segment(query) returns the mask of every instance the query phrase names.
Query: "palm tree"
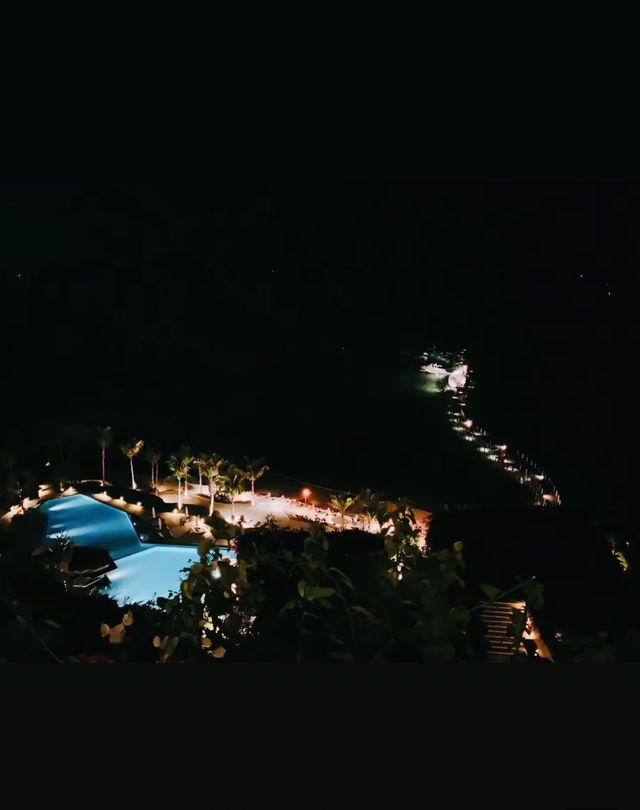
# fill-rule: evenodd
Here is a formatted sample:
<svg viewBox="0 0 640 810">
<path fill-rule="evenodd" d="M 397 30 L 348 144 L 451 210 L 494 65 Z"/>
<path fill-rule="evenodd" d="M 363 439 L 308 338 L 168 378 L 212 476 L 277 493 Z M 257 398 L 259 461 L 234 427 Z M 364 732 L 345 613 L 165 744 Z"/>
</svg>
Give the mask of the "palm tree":
<svg viewBox="0 0 640 810">
<path fill-rule="evenodd" d="M 145 456 L 151 467 L 151 488 L 155 491 L 157 490 L 159 483 L 159 462 L 162 455 L 160 451 L 148 446 L 145 451 Z"/>
<path fill-rule="evenodd" d="M 198 471 L 199 481 L 199 494 L 202 495 L 202 483 L 203 477 L 207 462 L 207 455 L 202 453 L 195 457 L 193 462 L 196 467 Z"/>
<path fill-rule="evenodd" d="M 111 427 L 108 426 L 104 428 L 98 428 L 98 435 L 97 440 L 98 444 L 101 449 L 102 471 L 102 485 L 105 486 L 106 474 L 105 470 L 106 448 L 112 443 L 113 437 Z"/>
<path fill-rule="evenodd" d="M 188 484 L 190 467 L 193 462 L 195 457 L 191 453 L 191 448 L 185 445 L 181 445 L 177 454 L 181 464 L 184 482 L 184 495 L 188 495 Z"/>
<path fill-rule="evenodd" d="M 166 463 L 169 468 L 172 475 L 177 481 L 178 485 L 178 509 L 182 510 L 182 494 L 181 483 L 184 478 L 185 481 L 185 496 L 186 494 L 186 483 L 189 471 L 189 467 L 194 458 L 187 455 L 182 455 L 182 452 L 170 456 Z M 189 448 L 181 448 L 182 451 Z"/>
<path fill-rule="evenodd" d="M 248 477 L 248 473 L 239 467 L 233 464 L 228 464 L 221 478 L 224 490 L 231 498 L 232 516 L 233 521 L 235 518 L 235 497 L 244 490 L 244 483 Z"/>
<path fill-rule="evenodd" d="M 220 469 L 225 462 L 223 458 L 216 454 L 204 454 L 200 457 L 203 461 L 202 471 L 208 481 L 210 496 L 209 516 L 212 516 L 214 511 L 215 497 L 218 486 L 218 481 L 220 477 Z"/>
<path fill-rule="evenodd" d="M 370 530 L 372 520 L 378 515 L 380 503 L 380 497 L 377 493 L 373 493 L 371 489 L 365 488 L 356 497 L 356 509 L 365 516 L 365 520 L 366 531 Z"/>
<path fill-rule="evenodd" d="M 330 506 L 340 513 L 341 517 L 341 528 L 344 529 L 345 523 L 345 512 L 354 505 L 355 500 L 349 493 L 341 492 L 336 495 L 332 495 L 330 499 Z"/>
<path fill-rule="evenodd" d="M 252 505 L 255 497 L 255 481 L 264 475 L 270 468 L 264 464 L 264 459 L 261 459 L 251 462 L 245 457 L 247 463 L 246 468 L 247 476 L 251 483 Z"/>
<path fill-rule="evenodd" d="M 178 509 L 181 509 L 182 505 L 181 500 L 181 487 L 182 471 L 179 459 L 174 453 L 167 459 L 166 464 L 170 471 L 170 475 L 177 480 L 178 488 Z"/>
<path fill-rule="evenodd" d="M 133 463 L 133 458 L 139 454 L 144 445 L 144 440 L 137 440 L 134 438 L 127 444 L 121 445 L 120 449 L 123 454 L 128 457 L 130 462 L 131 476 L 132 489 L 137 489 L 137 485 L 135 481 Z"/>
</svg>

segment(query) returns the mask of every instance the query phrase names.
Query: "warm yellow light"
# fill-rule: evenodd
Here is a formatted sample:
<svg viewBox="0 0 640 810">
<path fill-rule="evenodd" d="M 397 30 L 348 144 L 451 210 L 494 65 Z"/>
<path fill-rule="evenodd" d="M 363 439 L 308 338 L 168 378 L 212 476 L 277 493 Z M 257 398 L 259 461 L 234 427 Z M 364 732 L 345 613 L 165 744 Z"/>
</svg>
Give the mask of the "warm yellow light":
<svg viewBox="0 0 640 810">
<path fill-rule="evenodd" d="M 311 491 L 309 488 L 305 488 L 302 490 L 302 494 L 305 499 L 309 497 L 311 493 Z"/>
</svg>

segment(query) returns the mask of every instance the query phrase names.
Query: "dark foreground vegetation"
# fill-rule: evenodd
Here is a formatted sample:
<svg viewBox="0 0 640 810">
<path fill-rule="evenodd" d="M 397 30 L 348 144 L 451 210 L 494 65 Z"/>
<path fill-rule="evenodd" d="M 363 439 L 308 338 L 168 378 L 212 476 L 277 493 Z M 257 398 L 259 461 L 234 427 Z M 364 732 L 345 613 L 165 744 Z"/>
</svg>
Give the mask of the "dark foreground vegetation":
<svg viewBox="0 0 640 810">
<path fill-rule="evenodd" d="M 472 617 L 482 602 L 483 592 L 465 587 L 461 545 L 426 555 L 416 544 L 417 533 L 411 510 L 401 503 L 389 513 L 394 529 L 377 535 L 356 531 L 326 534 L 316 525 L 308 532 L 288 532 L 272 524 L 243 532 L 236 539 L 237 562 L 234 566 L 220 556 L 212 541 L 203 541 L 198 549 L 199 561 L 186 570 L 178 592 L 153 604 L 121 607 L 106 595 L 93 595 L 75 587 L 78 578 L 88 572 L 73 570 L 69 544 L 62 541 L 49 553 L 38 553 L 43 520 L 36 511 L 17 516 L 3 535 L 0 562 L 0 660 L 6 661 L 79 662 L 374 662 L 469 662 L 482 660 L 482 651 L 474 635 Z M 517 648 L 523 627 L 513 626 L 514 644 Z"/>
<path fill-rule="evenodd" d="M 438 515 L 430 530 L 428 548 L 421 548 L 415 517 L 408 502 L 385 502 L 366 490 L 352 499 L 348 494 L 332 496 L 332 504 L 342 515 L 357 502 L 366 524 L 375 518 L 384 529 L 378 534 L 355 530 L 327 533 L 318 525 L 301 532 L 285 530 L 272 523 L 247 530 L 229 525 L 214 508 L 214 497 L 230 500 L 269 469 L 259 460 L 240 467 L 215 454 L 195 454 L 183 447 L 165 462 L 179 489 L 193 476 L 208 484 L 212 494 L 207 522 L 216 541 L 199 541 L 196 563 L 184 571 L 178 591 L 151 604 L 120 607 L 101 586 L 111 567 L 97 552 L 77 549 L 64 536 L 47 552 L 40 546 L 45 533 L 44 518 L 36 509 L 17 514 L 0 532 L 0 661 L 67 662 L 390 662 L 479 662 L 487 660 L 477 619 L 487 602 L 505 595 L 524 599 L 556 661 L 640 661 L 640 606 L 635 559 L 621 539 L 567 509 L 473 510 Z M 109 427 L 98 434 L 67 430 L 46 452 L 40 468 L 25 455 L 0 453 L 0 506 L 7 508 L 37 495 L 37 481 L 48 480 L 59 490 L 72 479 L 80 492 L 106 491 L 160 511 L 167 506 L 158 496 L 160 451 L 143 448 L 149 476 L 139 469 L 143 442 L 134 440 L 120 447 L 121 468 L 108 482 L 78 482 L 83 446 L 104 477 L 112 438 Z M 515 612 L 510 630 L 514 651 L 519 650 L 524 625 Z M 220 557 L 220 546 L 235 546 L 236 565 Z M 148 483 L 148 492 L 128 487 L 135 477 Z M 529 652 L 508 659 L 514 662 L 540 661 Z"/>
</svg>

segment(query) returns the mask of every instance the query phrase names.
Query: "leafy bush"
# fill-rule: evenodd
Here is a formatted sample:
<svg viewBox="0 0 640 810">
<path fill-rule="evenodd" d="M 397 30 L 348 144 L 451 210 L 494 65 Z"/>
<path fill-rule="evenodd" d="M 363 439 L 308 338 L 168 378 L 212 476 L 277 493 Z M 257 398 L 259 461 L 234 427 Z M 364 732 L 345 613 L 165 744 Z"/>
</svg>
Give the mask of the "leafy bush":
<svg viewBox="0 0 640 810">
<path fill-rule="evenodd" d="M 212 541 L 203 540 L 199 547 L 199 561 L 187 570 L 178 593 L 167 599 L 159 599 L 156 630 L 153 641 L 159 661 L 348 662 L 442 662 L 474 659 L 474 652 L 468 638 L 469 607 L 463 581 L 460 577 L 461 557 L 455 550 L 445 550 L 426 558 L 417 546 L 415 522 L 410 510 L 397 510 L 391 524 L 376 541 L 346 532 L 328 535 L 316 524 L 308 534 L 285 532 L 272 526 L 244 532 L 237 540 L 237 565 L 221 558 Z"/>
<path fill-rule="evenodd" d="M 44 516 L 36 512 L 28 512 L 25 516 L 14 518 L 11 528 L 2 533 L 2 553 L 0 557 L 0 661 L 29 662 L 61 662 L 109 653 L 109 660 L 153 660 L 153 651 L 148 644 L 119 647 L 117 659 L 107 648 L 107 644 L 99 632 L 101 623 L 110 622 L 116 624 L 121 620 L 124 610 L 109 596 L 93 596 L 69 587 L 69 577 L 64 565 L 66 558 L 62 555 L 54 571 L 48 569 L 31 553 L 41 543 Z M 149 621 L 157 609 L 136 605 L 136 616 L 142 630 L 152 633 L 156 621 Z"/>
</svg>

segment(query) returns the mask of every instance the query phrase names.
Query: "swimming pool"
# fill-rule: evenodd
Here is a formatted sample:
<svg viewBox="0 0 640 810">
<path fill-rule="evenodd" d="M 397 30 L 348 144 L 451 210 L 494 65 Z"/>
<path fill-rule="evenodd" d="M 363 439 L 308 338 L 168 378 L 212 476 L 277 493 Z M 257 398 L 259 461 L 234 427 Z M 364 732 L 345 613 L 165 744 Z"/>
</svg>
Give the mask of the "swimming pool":
<svg viewBox="0 0 640 810">
<path fill-rule="evenodd" d="M 51 541 L 57 533 L 65 532 L 78 546 L 92 546 L 104 549 L 109 552 L 114 561 L 140 551 L 143 547 L 128 515 L 117 509 L 84 495 L 73 495 L 45 502 L 40 508 L 48 516 L 47 539 Z"/>
<path fill-rule="evenodd" d="M 117 564 L 117 569 L 107 574 L 112 585 L 105 591 L 120 604 L 145 602 L 178 590 L 182 570 L 197 559 L 197 550 L 194 546 L 145 544 L 141 543 L 128 515 L 121 511 L 84 495 L 74 495 L 48 501 L 40 507 L 47 516 L 46 538 L 50 541 L 59 533 L 64 532 L 77 546 L 90 546 L 106 549 Z M 223 551 L 223 556 L 235 557 L 234 553 Z"/>
<path fill-rule="evenodd" d="M 134 554 L 119 559 L 116 570 L 109 573 L 108 576 L 112 584 L 106 592 L 120 604 L 146 602 L 155 599 L 159 596 L 167 596 L 169 592 L 178 590 L 182 569 L 197 561 L 197 550 L 190 546 L 166 546 L 152 545 Z"/>
</svg>

